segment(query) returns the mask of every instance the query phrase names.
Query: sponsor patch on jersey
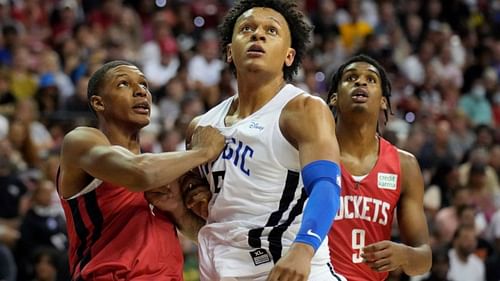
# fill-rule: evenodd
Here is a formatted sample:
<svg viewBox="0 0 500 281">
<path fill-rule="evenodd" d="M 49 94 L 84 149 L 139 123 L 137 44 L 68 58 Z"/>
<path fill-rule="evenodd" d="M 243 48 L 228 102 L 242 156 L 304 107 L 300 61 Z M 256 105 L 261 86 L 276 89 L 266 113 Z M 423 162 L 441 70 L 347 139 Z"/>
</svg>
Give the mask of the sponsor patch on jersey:
<svg viewBox="0 0 500 281">
<path fill-rule="evenodd" d="M 256 266 L 272 261 L 270 256 L 265 249 L 260 248 L 250 252 L 250 254 L 251 256 L 255 265 Z"/>
<path fill-rule="evenodd" d="M 384 173 L 378 173 L 377 180 L 377 184 L 380 189 L 396 190 L 397 184 L 397 176 L 396 174 Z"/>
</svg>

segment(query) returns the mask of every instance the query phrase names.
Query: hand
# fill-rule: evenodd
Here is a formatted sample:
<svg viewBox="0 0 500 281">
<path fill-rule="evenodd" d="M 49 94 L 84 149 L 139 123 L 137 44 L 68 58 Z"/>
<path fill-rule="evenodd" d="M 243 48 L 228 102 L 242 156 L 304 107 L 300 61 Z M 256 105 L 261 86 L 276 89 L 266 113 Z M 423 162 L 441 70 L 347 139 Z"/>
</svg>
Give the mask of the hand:
<svg viewBox="0 0 500 281">
<path fill-rule="evenodd" d="M 180 185 L 176 179 L 175 181 L 171 183 L 161 187 L 144 192 L 145 199 L 157 208 L 161 210 L 169 213 L 174 216 L 184 209 L 185 209 L 182 198 L 182 194 L 180 189 Z"/>
<path fill-rule="evenodd" d="M 208 204 L 210 200 L 212 195 L 210 191 L 208 182 L 204 178 L 200 177 L 197 173 L 190 171 L 183 176 L 180 180 L 181 189 L 183 194 L 185 206 L 192 211 L 197 215 L 206 220 L 208 216 Z"/>
<path fill-rule="evenodd" d="M 393 271 L 397 269 L 407 263 L 407 254 L 406 256 L 407 249 L 406 245 L 385 240 L 387 241 L 382 241 L 371 244 L 364 247 L 361 256 L 364 260 L 364 263 L 368 265 L 373 270 L 377 272 Z"/>
<path fill-rule="evenodd" d="M 225 140 L 223 135 L 216 129 L 210 126 L 197 126 L 194 131 L 190 142 L 192 149 L 201 149 L 207 151 L 208 161 L 211 161 L 217 158 L 220 153 L 225 145 Z"/>
<path fill-rule="evenodd" d="M 289 250 L 275 265 L 268 276 L 267 281 L 284 281 L 288 280 L 299 281 L 307 281 L 310 273 L 311 265 L 311 261 L 314 254 L 313 248 L 309 245 L 301 243 L 294 243 Z"/>
</svg>

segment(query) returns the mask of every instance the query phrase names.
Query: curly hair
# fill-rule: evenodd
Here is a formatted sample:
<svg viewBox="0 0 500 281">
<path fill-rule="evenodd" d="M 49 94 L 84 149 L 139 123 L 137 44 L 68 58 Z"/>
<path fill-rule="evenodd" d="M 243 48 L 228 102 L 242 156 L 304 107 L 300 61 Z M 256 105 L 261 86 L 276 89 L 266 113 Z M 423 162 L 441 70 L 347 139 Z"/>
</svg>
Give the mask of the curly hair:
<svg viewBox="0 0 500 281">
<path fill-rule="evenodd" d="M 346 67 L 351 64 L 357 62 L 364 62 L 369 64 L 375 67 L 380 75 L 381 82 L 382 96 L 386 97 L 387 103 L 389 110 L 384 110 L 385 122 L 387 122 L 389 113 L 393 115 L 390 102 L 391 90 L 392 88 L 391 83 L 387 76 L 385 69 L 374 59 L 364 54 L 360 54 L 352 57 L 347 61 L 341 65 L 333 75 L 331 81 L 330 87 L 328 92 L 327 103 L 329 103 L 333 95 L 337 93 L 341 78 L 343 74 Z"/>
<path fill-rule="evenodd" d="M 238 18 L 246 11 L 255 7 L 261 7 L 270 8 L 281 14 L 285 19 L 289 28 L 291 36 L 291 46 L 296 52 L 293 63 L 289 66 L 284 65 L 283 70 L 285 80 L 290 81 L 296 73 L 306 52 L 307 45 L 310 41 L 310 34 L 312 27 L 305 20 L 303 13 L 299 11 L 295 2 L 291 0 L 241 0 L 234 5 L 228 12 L 219 26 L 218 30 L 221 40 L 222 51 L 224 58 L 227 58 L 227 47 L 231 42 L 235 24 Z M 230 66 L 231 70 L 235 73 L 235 65 L 231 61 Z"/>
</svg>

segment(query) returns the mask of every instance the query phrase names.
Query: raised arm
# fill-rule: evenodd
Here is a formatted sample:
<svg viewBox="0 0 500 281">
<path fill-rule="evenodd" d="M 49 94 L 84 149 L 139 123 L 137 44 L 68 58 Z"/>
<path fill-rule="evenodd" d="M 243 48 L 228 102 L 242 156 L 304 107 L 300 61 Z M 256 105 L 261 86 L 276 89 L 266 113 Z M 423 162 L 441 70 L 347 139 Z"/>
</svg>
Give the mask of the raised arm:
<svg viewBox="0 0 500 281">
<path fill-rule="evenodd" d="M 318 98 L 307 95 L 301 95 L 290 102 L 283 111 L 280 118 L 280 127 L 285 137 L 298 149 L 302 171 L 302 176 L 305 190 L 310 198 L 305 208 L 301 227 L 295 241 L 288 252 L 275 266 L 269 276 L 268 280 L 276 280 L 288 276 L 293 276 L 294 280 L 307 280 L 310 270 L 310 262 L 317 248 L 321 245 L 331 226 L 339 205 L 340 187 L 339 148 L 335 133 L 335 123 L 330 111 L 324 102 Z"/>
<path fill-rule="evenodd" d="M 122 147 L 111 145 L 105 135 L 97 129 L 82 127 L 74 130 L 65 137 L 63 144 L 61 156 L 61 171 L 63 179 L 68 178 L 74 179 L 81 178 L 86 174 L 98 179 L 120 185 L 135 191 L 144 191 L 168 184 L 190 169 L 210 160 L 218 155 L 224 144 L 224 139 L 215 128 L 205 128 L 197 134 L 197 144 L 189 151 L 161 153 L 157 154 L 146 153 L 142 154 L 135 154 Z M 69 197 L 80 191 L 83 187 L 62 183 L 61 188 L 62 196 Z"/>
</svg>

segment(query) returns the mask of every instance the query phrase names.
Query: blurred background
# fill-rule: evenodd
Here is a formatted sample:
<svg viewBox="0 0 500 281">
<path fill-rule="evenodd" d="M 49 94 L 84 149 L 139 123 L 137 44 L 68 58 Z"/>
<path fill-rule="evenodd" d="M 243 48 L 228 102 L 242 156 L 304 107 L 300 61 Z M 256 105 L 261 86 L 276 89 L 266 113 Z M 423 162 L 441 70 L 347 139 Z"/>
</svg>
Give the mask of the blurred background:
<svg viewBox="0 0 500 281">
<path fill-rule="evenodd" d="M 233 0 L 143 0 L 0 0 L 0 280 L 68 280 L 65 219 L 56 194 L 54 180 L 58 165 L 60 144 L 65 133 L 76 126 L 96 124 L 87 106 L 86 88 L 89 77 L 99 66 L 110 60 L 123 59 L 136 63 L 143 71 L 149 81 L 154 100 L 152 123 L 143 130 L 141 138 L 143 152 L 173 151 L 183 149 L 185 129 L 190 120 L 236 92 L 234 77 L 222 59 L 216 28 Z M 313 94 L 325 97 L 331 75 L 346 58 L 356 53 L 365 53 L 379 60 L 386 69 L 393 84 L 391 103 L 393 113 L 383 130 L 383 136 L 397 146 L 414 154 L 421 165 L 426 183 L 424 201 L 435 256 L 431 275 L 411 279 L 441 280 L 449 274 L 451 280 L 460 280 L 460 272 L 486 270 L 488 280 L 500 280 L 500 189 L 498 178 L 500 171 L 500 0 L 302 0 L 297 3 L 315 28 L 310 48 L 293 83 Z M 198 280 L 196 249 L 194 244 L 182 238 L 185 254 L 185 281 Z M 447 258 L 451 249 L 469 258 L 466 263 Z M 410 280 L 407 276 L 395 271 L 390 280 Z M 459 224 L 472 231 L 456 231 Z M 396 227 L 392 237 L 399 240 Z"/>
</svg>

